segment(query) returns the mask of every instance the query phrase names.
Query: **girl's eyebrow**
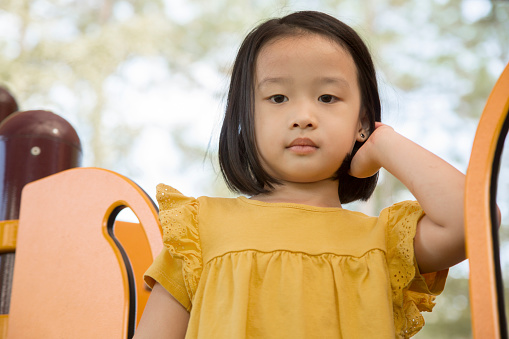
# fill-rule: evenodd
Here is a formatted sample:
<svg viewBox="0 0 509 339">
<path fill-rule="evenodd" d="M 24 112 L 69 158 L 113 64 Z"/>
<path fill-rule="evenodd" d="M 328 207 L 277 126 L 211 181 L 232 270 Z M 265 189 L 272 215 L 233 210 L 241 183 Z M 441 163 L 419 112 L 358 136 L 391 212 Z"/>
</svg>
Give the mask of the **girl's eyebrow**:
<svg viewBox="0 0 509 339">
<path fill-rule="evenodd" d="M 350 88 L 350 85 L 348 81 L 342 77 L 319 77 L 315 82 L 319 84 L 332 84 L 337 85 L 341 87 Z M 269 84 L 294 83 L 293 79 L 284 77 L 266 77 L 260 81 L 257 85 L 258 89 Z"/>
<path fill-rule="evenodd" d="M 285 77 L 267 77 L 263 79 L 258 83 L 257 87 L 260 88 L 268 84 L 272 84 L 273 83 L 275 84 L 286 83 L 288 84 L 293 82 L 293 80 L 289 78 Z"/>
<path fill-rule="evenodd" d="M 348 81 L 342 77 L 322 77 L 317 80 L 317 83 L 331 84 L 335 84 L 341 87 L 350 88 L 350 85 Z"/>
</svg>

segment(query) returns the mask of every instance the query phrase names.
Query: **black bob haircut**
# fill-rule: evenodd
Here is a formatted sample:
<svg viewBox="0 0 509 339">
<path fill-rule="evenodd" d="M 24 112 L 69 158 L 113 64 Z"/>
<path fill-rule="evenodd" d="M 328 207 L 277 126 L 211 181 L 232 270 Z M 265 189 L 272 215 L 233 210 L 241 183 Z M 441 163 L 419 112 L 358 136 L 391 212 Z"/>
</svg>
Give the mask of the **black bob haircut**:
<svg viewBox="0 0 509 339">
<path fill-rule="evenodd" d="M 266 173 L 260 162 L 256 146 L 254 128 L 254 80 L 256 59 L 262 47 L 274 39 L 305 34 L 317 34 L 333 40 L 350 53 L 355 63 L 361 98 L 361 119 L 366 122 L 368 136 L 375 130 L 375 121 L 381 121 L 381 108 L 375 70 L 369 51 L 360 37 L 352 28 L 333 17 L 323 13 L 311 11 L 295 12 L 284 17 L 266 21 L 251 31 L 242 43 L 234 63 L 227 100 L 227 105 L 220 135 L 218 153 L 221 172 L 229 188 L 233 191 L 251 195 L 270 192 L 280 182 Z M 336 177 L 339 181 L 338 195 L 342 204 L 358 200 L 367 200 L 372 194 L 378 181 L 378 173 L 368 178 L 355 178 L 348 174 L 351 159 L 363 143 L 356 142 L 351 153 L 337 171 Z"/>
</svg>

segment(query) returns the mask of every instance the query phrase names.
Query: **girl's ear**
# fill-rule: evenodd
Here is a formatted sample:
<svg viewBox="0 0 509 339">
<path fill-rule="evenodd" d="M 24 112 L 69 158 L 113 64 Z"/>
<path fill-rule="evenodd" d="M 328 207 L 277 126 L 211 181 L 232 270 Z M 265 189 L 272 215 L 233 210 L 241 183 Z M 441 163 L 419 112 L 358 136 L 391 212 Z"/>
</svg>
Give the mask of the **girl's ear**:
<svg viewBox="0 0 509 339">
<path fill-rule="evenodd" d="M 362 142 L 366 141 L 370 133 L 369 122 L 369 120 L 367 116 L 363 110 L 360 114 L 358 125 L 357 136 L 356 134 L 356 139 L 358 142 Z"/>
</svg>

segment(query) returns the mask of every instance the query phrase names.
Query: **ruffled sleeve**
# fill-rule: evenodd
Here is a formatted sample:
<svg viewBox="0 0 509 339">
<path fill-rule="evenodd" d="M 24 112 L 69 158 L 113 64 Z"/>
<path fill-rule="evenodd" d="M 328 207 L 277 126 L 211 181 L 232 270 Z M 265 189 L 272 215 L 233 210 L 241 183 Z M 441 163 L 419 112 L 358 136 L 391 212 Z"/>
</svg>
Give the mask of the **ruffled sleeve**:
<svg viewBox="0 0 509 339">
<path fill-rule="evenodd" d="M 198 227 L 198 220 L 197 216 L 199 205 L 197 200 L 183 195 L 175 189 L 160 183 L 157 187 L 157 200 L 159 204 L 159 217 L 163 233 L 163 241 L 164 247 L 162 253 L 155 259 L 153 264 L 145 274 L 145 280 L 151 287 L 156 280 L 164 287 L 190 312 L 202 270 L 202 255 Z"/>
<path fill-rule="evenodd" d="M 387 259 L 392 291 L 393 307 L 396 334 L 398 338 L 408 338 L 416 334 L 424 326 L 424 320 L 420 312 L 425 311 L 431 312 L 434 305 L 435 297 L 443 291 L 448 270 L 426 274 L 420 274 L 414 255 L 414 241 L 417 223 L 425 213 L 417 202 L 406 201 L 392 206 L 382 212 L 380 218 L 386 219 L 387 251 Z"/>
</svg>

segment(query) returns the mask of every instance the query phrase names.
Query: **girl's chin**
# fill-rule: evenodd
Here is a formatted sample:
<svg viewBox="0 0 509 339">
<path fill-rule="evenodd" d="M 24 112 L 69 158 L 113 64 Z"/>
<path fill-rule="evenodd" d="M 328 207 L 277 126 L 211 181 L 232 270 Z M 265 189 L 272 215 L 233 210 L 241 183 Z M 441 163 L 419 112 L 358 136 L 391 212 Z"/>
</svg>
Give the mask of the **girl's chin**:
<svg viewBox="0 0 509 339">
<path fill-rule="evenodd" d="M 335 176 L 336 175 L 330 175 L 332 176 L 324 177 L 304 177 L 300 176 L 290 177 L 279 179 L 278 179 L 283 185 L 288 184 L 302 185 L 323 184 L 331 184 L 336 181 Z"/>
</svg>

